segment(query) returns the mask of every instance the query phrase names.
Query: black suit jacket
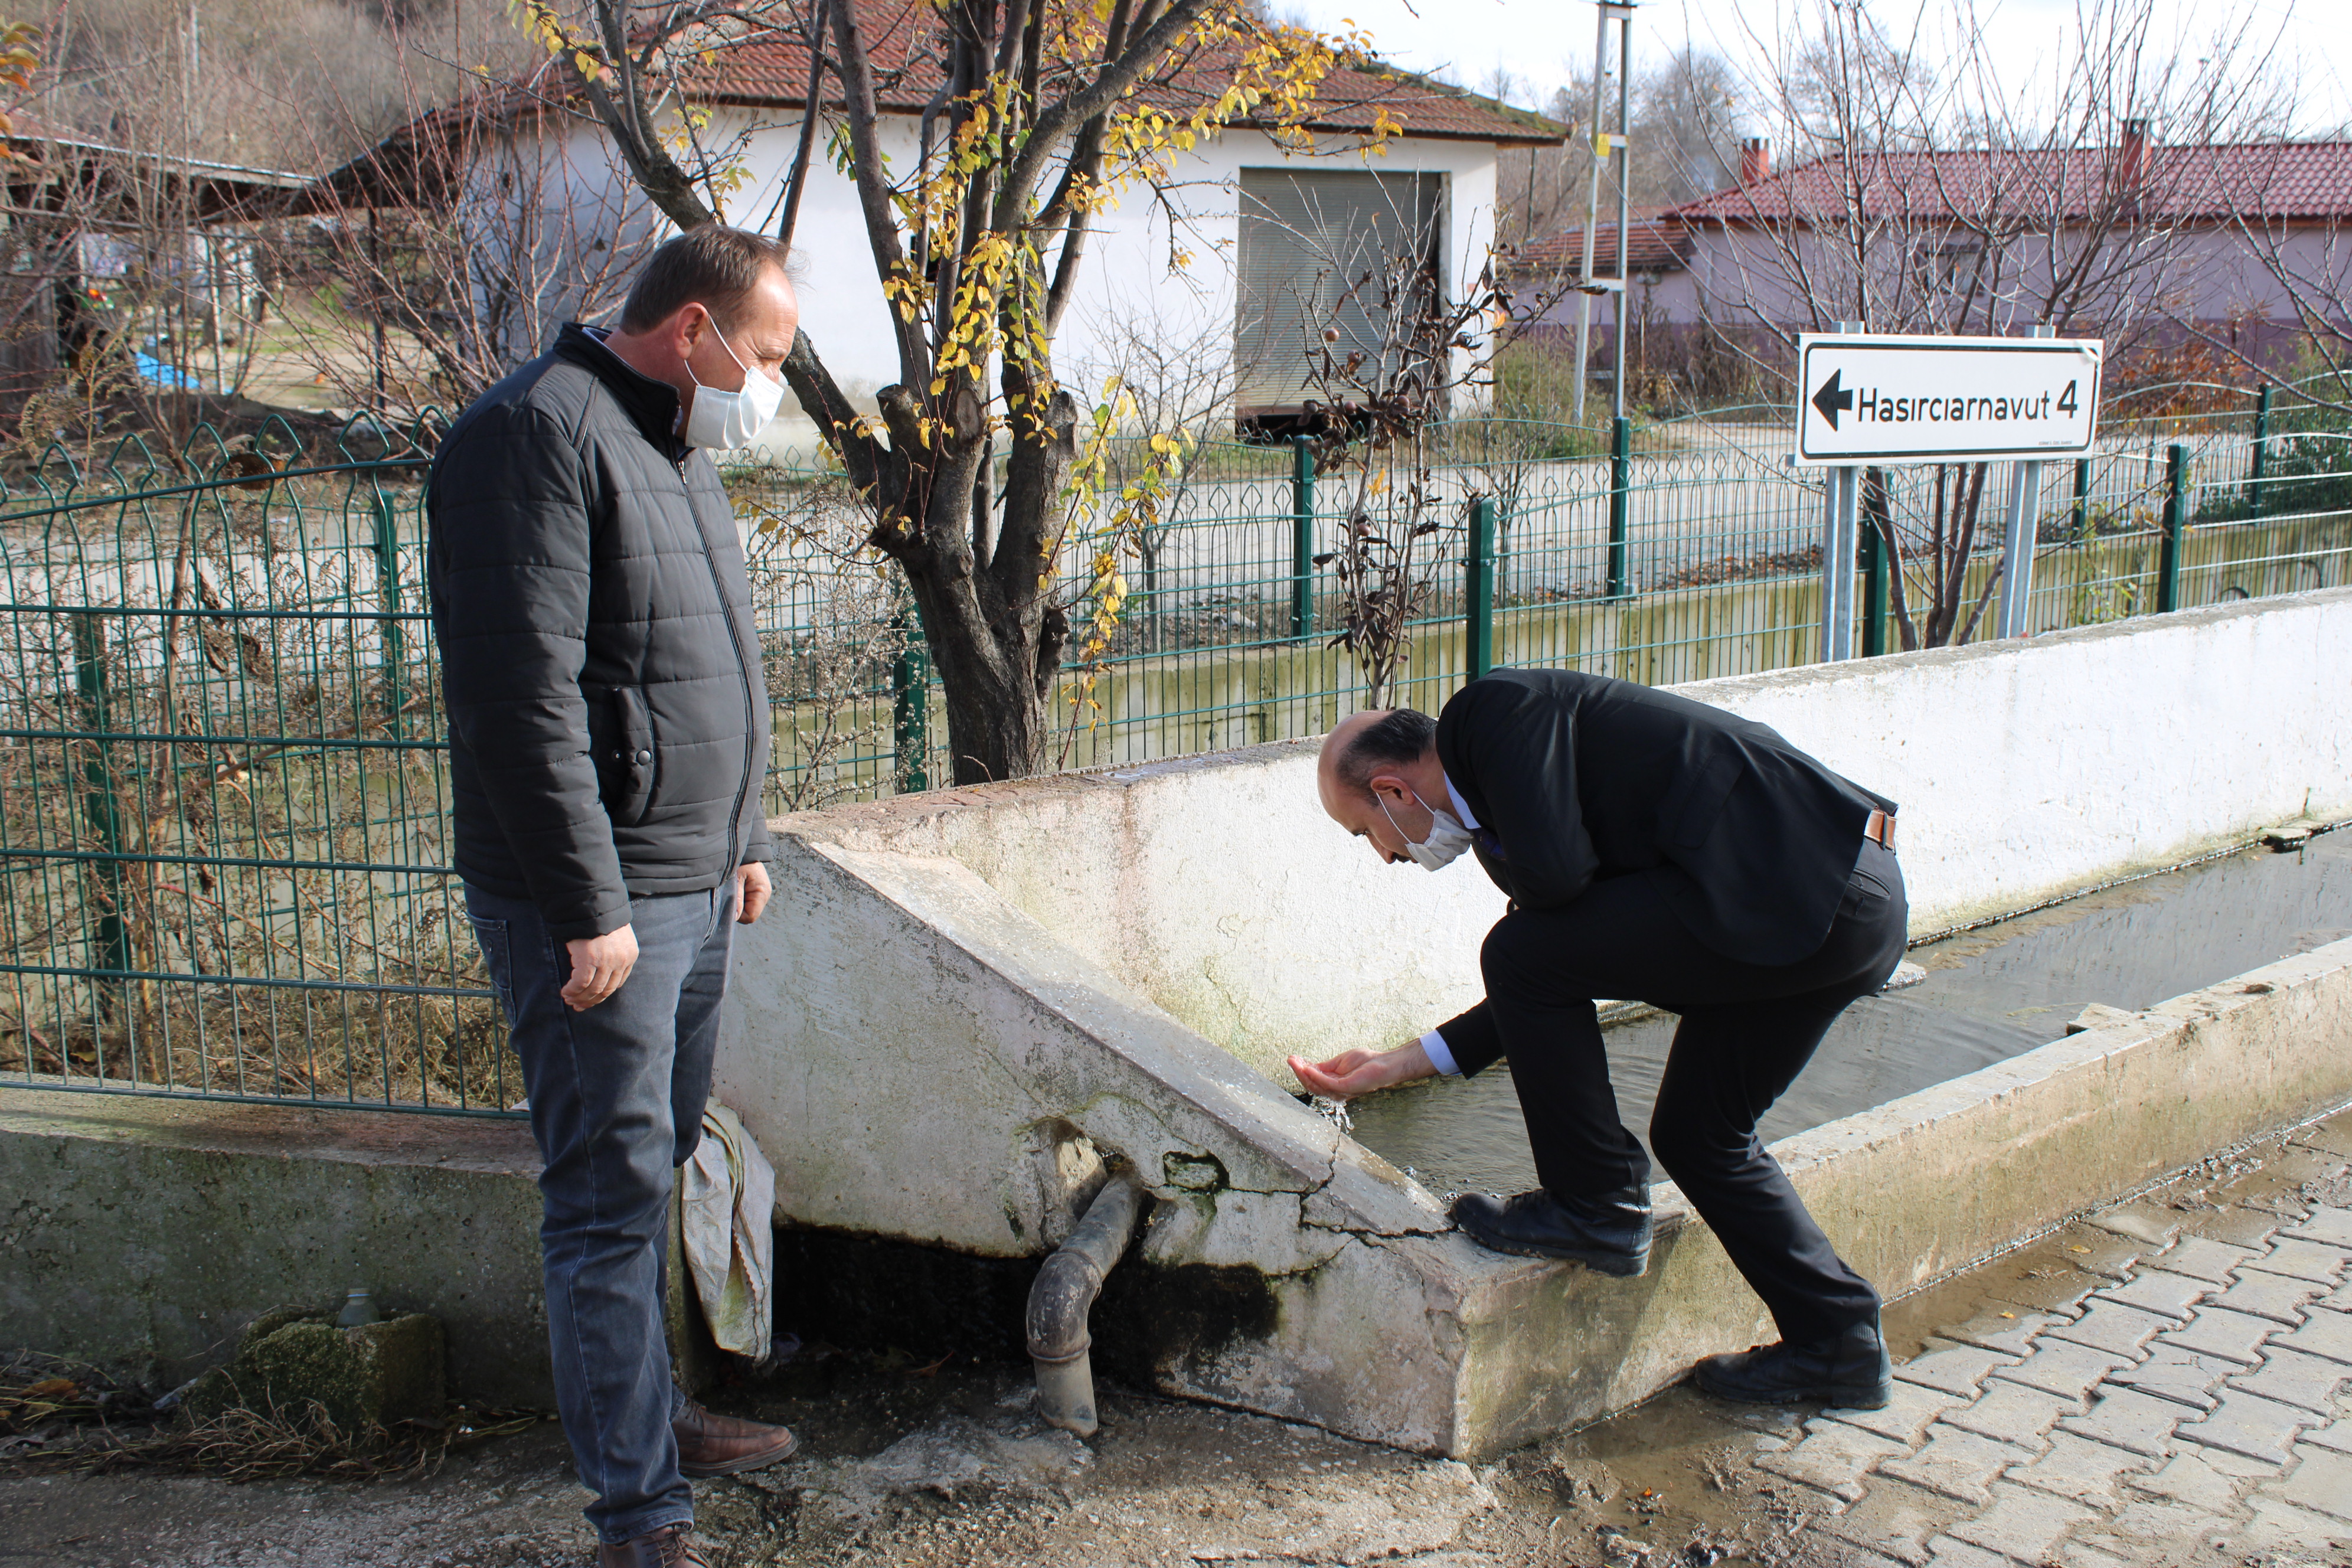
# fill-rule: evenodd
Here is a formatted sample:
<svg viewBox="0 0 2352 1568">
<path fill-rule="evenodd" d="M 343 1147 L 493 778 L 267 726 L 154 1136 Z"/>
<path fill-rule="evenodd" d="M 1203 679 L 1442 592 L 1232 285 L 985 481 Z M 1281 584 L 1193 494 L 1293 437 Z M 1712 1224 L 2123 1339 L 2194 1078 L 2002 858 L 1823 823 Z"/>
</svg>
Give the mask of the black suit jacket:
<svg viewBox="0 0 2352 1568">
<path fill-rule="evenodd" d="M 1688 876 L 1671 901 L 1675 912 L 1701 943 L 1728 958 L 1763 966 L 1798 962 L 1826 941 L 1872 809 L 1895 812 L 1895 803 L 1843 779 L 1764 725 L 1667 692 L 1615 679 L 1571 672 L 1507 669 L 1468 684 L 1445 705 L 1438 720 L 1435 748 L 1447 777 L 1482 825 L 1475 853 L 1490 877 L 1518 908 L 1545 910 L 1571 903 L 1598 879 L 1672 865 Z M 1503 1054 L 1485 1002 L 1440 1028 L 1450 1052 L 1465 1072 L 1475 1072 Z"/>
</svg>

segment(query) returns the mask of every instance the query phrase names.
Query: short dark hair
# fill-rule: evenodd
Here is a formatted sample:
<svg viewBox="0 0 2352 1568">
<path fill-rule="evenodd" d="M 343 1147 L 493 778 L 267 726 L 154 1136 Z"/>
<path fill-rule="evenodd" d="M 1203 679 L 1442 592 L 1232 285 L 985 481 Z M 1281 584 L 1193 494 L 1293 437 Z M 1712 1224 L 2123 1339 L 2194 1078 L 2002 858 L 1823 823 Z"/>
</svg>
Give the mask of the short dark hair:
<svg viewBox="0 0 2352 1568">
<path fill-rule="evenodd" d="M 1420 759 L 1433 746 L 1437 722 L 1430 717 L 1412 709 L 1397 709 L 1356 731 L 1336 761 L 1336 775 L 1345 787 L 1355 790 L 1367 790 L 1372 774 L 1383 766 L 1405 766 Z"/>
<path fill-rule="evenodd" d="M 618 323 L 625 332 L 646 331 L 688 303 L 701 303 L 723 331 L 734 329 L 736 313 L 770 268 L 790 275 L 786 247 L 763 236 L 711 221 L 672 237 L 656 247 L 634 279 Z"/>
</svg>

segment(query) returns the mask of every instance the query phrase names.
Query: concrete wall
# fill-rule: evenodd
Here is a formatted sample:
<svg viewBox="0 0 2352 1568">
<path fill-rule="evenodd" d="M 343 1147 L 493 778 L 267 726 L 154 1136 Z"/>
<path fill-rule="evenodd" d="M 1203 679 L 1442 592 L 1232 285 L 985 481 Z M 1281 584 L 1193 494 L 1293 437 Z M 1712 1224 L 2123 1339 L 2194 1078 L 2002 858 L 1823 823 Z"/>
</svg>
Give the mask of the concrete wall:
<svg viewBox="0 0 2352 1568">
<path fill-rule="evenodd" d="M 537 1152 L 526 1126 L 499 1121 L 0 1089 L 0 1342 L 131 1366 L 166 1388 L 225 1357 L 246 1322 L 278 1304 L 331 1305 L 354 1285 L 370 1287 L 387 1313 L 429 1310 L 446 1325 L 451 1389 L 492 1403 L 543 1405 L 551 1402 L 538 1247 Z"/>
<path fill-rule="evenodd" d="M 1492 1256 L 1449 1230 L 1433 1197 L 1277 1089 L 1281 1051 L 1393 1043 L 1476 995 L 1475 946 L 1501 901 L 1475 868 L 1386 868 L 1319 816 L 1308 742 L 1096 774 L 1036 780 L 777 819 L 779 920 L 747 932 L 720 1049 L 719 1085 L 776 1163 L 780 1218 L 1003 1258 L 1039 1254 L 1064 1237 L 1108 1163 L 1138 1170 L 1155 1199 L 1137 1264 L 1170 1299 L 1216 1278 L 1236 1302 L 1216 1334 L 1171 1325 L 1147 1350 L 1162 1386 L 1411 1447 L 1476 1454 L 1601 1414 L 1671 1382 L 1695 1356 L 1763 1335 L 1761 1313 L 1710 1237 L 1660 1191 L 1671 1237 L 1641 1282 Z M 1925 930 L 2223 844 L 2286 817 L 2352 814 L 2352 743 L 2338 711 L 2352 640 L 2352 591 L 2332 592 L 2001 644 L 1702 684 L 1687 693 L 1762 720 L 1906 804 L 1903 852 Z M 2221 1146 L 2352 1098 L 2352 943 L 2347 943 L 1792 1140 L 1780 1150 L 1843 1250 L 1892 1289 L 1931 1279 Z"/>
<path fill-rule="evenodd" d="M 1655 1190 L 1662 1234 L 1650 1273 L 1636 1282 L 1486 1252 L 1450 1230 L 1432 1195 L 1007 903 L 957 859 L 863 849 L 794 837 L 779 860 L 780 905 L 806 914 L 746 951 L 721 1058 L 721 1088 L 777 1161 L 779 1213 L 793 1221 L 999 1256 L 1035 1255 L 1060 1240 L 1110 1161 L 1139 1171 L 1152 1197 L 1128 1300 L 1218 1303 L 1153 1322 L 1097 1322 L 1166 1390 L 1323 1425 L 1366 1439 L 1471 1457 L 1597 1417 L 1677 1379 L 1696 1356 L 1769 1335 L 1759 1304 L 1669 1185 Z M 1844 1255 L 1892 1291 L 1932 1279 L 2229 1144 L 2334 1108 L 2352 1097 L 2352 941 L 2279 963 L 1783 1142 L 1777 1150 Z"/>
<path fill-rule="evenodd" d="M 2286 818 L 2352 815 L 2352 733 L 2340 720 L 2345 669 L 2352 668 L 2352 591 L 2340 589 L 1947 650 L 1701 682 L 1675 689 L 1770 724 L 1835 768 L 1903 803 L 1901 849 L 1918 934 L 2011 910 L 2127 871 L 2169 863 Z M 1502 910 L 1500 896 L 1467 859 L 1434 877 L 1411 866 L 1387 867 L 1323 817 L 1312 785 L 1315 742 L 1291 742 L 1207 757 L 898 799 L 774 820 L 779 835 L 859 850 L 955 859 L 1037 926 L 1178 1019 L 1277 1079 L 1284 1053 L 1395 1044 L 1477 999 L 1477 943 Z M 764 925 L 749 935 L 751 953 L 791 938 Z"/>
</svg>

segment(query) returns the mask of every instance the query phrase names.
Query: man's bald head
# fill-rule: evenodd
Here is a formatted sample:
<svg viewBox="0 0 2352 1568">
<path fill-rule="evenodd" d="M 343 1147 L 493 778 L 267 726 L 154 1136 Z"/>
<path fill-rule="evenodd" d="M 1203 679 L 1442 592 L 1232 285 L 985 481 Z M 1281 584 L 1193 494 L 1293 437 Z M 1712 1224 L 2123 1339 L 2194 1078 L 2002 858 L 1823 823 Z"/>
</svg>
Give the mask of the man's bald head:
<svg viewBox="0 0 2352 1568">
<path fill-rule="evenodd" d="M 1444 780 L 1434 753 L 1435 721 L 1416 710 L 1398 710 L 1363 711 L 1343 720 L 1326 736 L 1318 760 L 1318 792 L 1327 815 L 1350 833 L 1368 839 L 1385 860 L 1404 858 L 1408 843 L 1396 814 L 1401 809 L 1414 832 L 1432 818 L 1425 801 L 1444 799 Z"/>
</svg>

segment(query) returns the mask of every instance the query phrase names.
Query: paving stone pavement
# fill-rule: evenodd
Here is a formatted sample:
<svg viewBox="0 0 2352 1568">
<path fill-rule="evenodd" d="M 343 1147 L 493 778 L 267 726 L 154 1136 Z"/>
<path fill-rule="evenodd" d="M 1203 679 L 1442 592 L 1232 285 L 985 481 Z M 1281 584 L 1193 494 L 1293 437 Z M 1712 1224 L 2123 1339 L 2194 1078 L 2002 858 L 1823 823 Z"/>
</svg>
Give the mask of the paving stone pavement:
<svg viewBox="0 0 2352 1568">
<path fill-rule="evenodd" d="M 2068 1253 L 2084 1288 L 2046 1292 L 2032 1306 L 1995 1301 L 1927 1337 L 1919 1353 L 1896 1367 L 1895 1399 L 1884 1412 L 1822 1410 L 1793 1444 L 1756 1462 L 1824 1496 L 1811 1531 L 1860 1568 L 2081 1568 L 2248 1562 L 2352 1564 L 2352 1112 L 2291 1136 L 2270 1162 L 2272 1180 L 2182 1182 L 2087 1221 Z"/>
</svg>

